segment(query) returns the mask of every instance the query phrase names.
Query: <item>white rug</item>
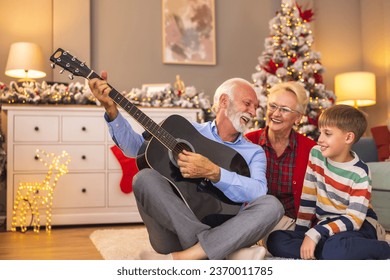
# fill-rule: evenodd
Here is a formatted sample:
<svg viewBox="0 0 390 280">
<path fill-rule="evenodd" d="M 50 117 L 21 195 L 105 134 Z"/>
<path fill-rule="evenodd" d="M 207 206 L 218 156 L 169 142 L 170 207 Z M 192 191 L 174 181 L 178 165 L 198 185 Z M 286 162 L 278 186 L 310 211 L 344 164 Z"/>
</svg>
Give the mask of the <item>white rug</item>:
<svg viewBox="0 0 390 280">
<path fill-rule="evenodd" d="M 90 238 L 97 249 L 105 260 L 139 260 L 139 253 L 144 250 L 150 251 L 154 251 L 151 246 L 148 237 L 147 231 L 145 227 L 138 227 L 133 229 L 111 229 L 97 230 L 93 232 L 90 236 Z M 390 243 L 390 235 L 388 232 L 385 239 Z M 283 259 L 281 258 L 266 258 L 269 259 Z"/>
<path fill-rule="evenodd" d="M 93 232 L 90 236 L 90 238 L 97 249 L 105 260 L 135 260 L 139 259 L 139 253 L 144 250 L 148 250 L 149 251 L 153 250 L 149 242 L 147 230 L 143 227 L 132 229 L 111 229 L 97 230 Z"/>
</svg>

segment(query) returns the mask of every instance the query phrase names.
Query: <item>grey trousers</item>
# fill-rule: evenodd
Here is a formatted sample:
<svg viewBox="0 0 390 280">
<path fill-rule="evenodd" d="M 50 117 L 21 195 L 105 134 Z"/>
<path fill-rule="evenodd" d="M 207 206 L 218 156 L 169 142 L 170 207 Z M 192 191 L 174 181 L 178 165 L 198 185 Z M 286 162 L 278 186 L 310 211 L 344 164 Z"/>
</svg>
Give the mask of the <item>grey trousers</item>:
<svg viewBox="0 0 390 280">
<path fill-rule="evenodd" d="M 169 182 L 156 171 L 151 169 L 143 169 L 133 178 L 133 190 L 136 200 L 139 212 L 146 226 L 151 244 L 155 251 L 162 254 L 166 254 L 186 249 L 194 245 L 199 242 L 206 253 L 209 259 L 223 259 L 229 254 L 239 249 L 250 246 L 254 244 L 272 230 L 282 217 L 284 213 L 283 205 L 273 196 L 267 195 L 261 197 L 248 204 L 236 215 L 219 226 L 213 228 L 199 221 L 191 210 L 173 190 Z"/>
</svg>

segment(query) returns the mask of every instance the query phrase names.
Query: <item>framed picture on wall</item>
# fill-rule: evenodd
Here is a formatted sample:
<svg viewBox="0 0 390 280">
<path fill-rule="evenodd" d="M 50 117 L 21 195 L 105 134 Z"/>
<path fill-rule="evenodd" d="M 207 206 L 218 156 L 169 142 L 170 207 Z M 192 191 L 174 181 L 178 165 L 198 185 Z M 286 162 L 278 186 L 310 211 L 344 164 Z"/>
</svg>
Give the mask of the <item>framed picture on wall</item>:
<svg viewBox="0 0 390 280">
<path fill-rule="evenodd" d="M 215 0 L 162 0 L 162 49 L 163 63 L 172 64 L 185 64 L 212 65 L 216 65 L 215 8 Z"/>
</svg>

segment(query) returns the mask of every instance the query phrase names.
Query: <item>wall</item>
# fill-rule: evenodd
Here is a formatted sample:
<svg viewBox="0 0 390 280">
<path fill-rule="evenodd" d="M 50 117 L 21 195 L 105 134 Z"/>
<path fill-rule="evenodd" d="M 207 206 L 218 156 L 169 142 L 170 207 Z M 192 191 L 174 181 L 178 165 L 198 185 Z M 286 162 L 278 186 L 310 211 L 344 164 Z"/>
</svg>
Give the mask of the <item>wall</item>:
<svg viewBox="0 0 390 280">
<path fill-rule="evenodd" d="M 280 5 L 275 0 L 247 0 L 243 1 L 229 0 L 216 0 L 216 30 L 217 52 L 217 64 L 213 66 L 162 64 L 162 23 L 161 1 L 138 1 L 116 0 L 114 6 L 110 0 L 100 0 L 92 2 L 92 67 L 99 72 L 104 69 L 108 71 L 110 83 L 120 90 L 129 90 L 133 87 L 140 87 L 145 83 L 174 83 L 176 74 L 180 74 L 186 85 L 193 85 L 199 90 L 203 90 L 208 94 L 212 95 L 217 86 L 225 79 L 236 76 L 251 79 L 251 75 L 255 70 L 257 58 L 261 51 L 265 37 L 269 34 L 268 27 L 268 22 Z"/>
<path fill-rule="evenodd" d="M 388 35 L 390 31 L 390 21 L 386 15 L 390 14 L 390 1 L 384 0 L 345 0 L 341 1 L 337 0 L 313 0 L 311 1 L 315 11 L 314 31 L 315 39 L 315 48 L 321 52 L 323 64 L 326 69 L 324 76 L 324 82 L 327 87 L 334 89 L 334 79 L 335 75 L 345 72 L 358 71 L 369 71 L 375 73 L 376 77 L 377 97 L 377 104 L 373 106 L 360 108 L 368 114 L 369 127 L 380 125 L 384 125 L 390 117 L 390 38 Z M 369 129 L 366 134 L 370 135 Z"/>
<path fill-rule="evenodd" d="M 359 0 L 345 0 L 341 1 L 335 0 L 320 1 L 312 1 L 315 14 L 315 19 L 313 23 L 313 31 L 315 38 L 315 48 L 322 54 L 322 62 L 326 71 L 324 75 L 325 84 L 332 89 L 334 89 L 334 76 L 340 73 L 353 70 L 361 69 L 362 65 L 362 52 L 361 39 L 360 16 L 360 11 Z"/>
<path fill-rule="evenodd" d="M 1 13 L 0 20 L 0 31 L 1 37 L 0 42 L 0 81 L 8 84 L 10 81 L 15 80 L 4 75 L 10 45 L 15 42 L 21 41 L 25 41 L 37 43 L 41 47 L 43 52 L 46 56 L 51 53 L 52 49 L 53 32 L 52 25 L 52 0 L 37 0 L 33 1 L 27 0 L 13 0 L 15 1 L 0 0 L 0 9 Z M 45 69 L 47 73 L 51 73 L 49 62 Z M 50 74 L 47 78 L 51 79 Z"/>
<path fill-rule="evenodd" d="M 80 60 L 90 66 L 91 58 L 91 46 L 90 5 L 90 0 L 69 0 L 65 1 L 61 0 L 52 0 L 53 4 L 53 34 L 52 53 L 58 48 L 60 47 L 67 51 L 71 51 L 72 55 L 77 56 Z M 69 82 L 68 75 L 63 75 L 55 70 L 52 74 L 52 80 L 55 81 Z M 75 81 L 85 82 L 84 78 L 75 78 Z"/>
<path fill-rule="evenodd" d="M 390 42 L 389 32 L 390 32 L 388 15 L 390 14 L 390 8 L 389 1 L 375 1 L 363 0 L 361 3 L 361 22 L 362 40 L 363 56 L 362 61 L 364 70 L 370 71 L 376 74 L 377 96 L 377 105 L 365 108 L 365 110 L 369 116 L 369 127 L 381 124 L 385 125 L 390 117 L 390 112 L 389 108 L 390 104 L 390 89 L 387 84 L 390 80 L 389 70 L 390 71 L 389 59 L 390 55 L 389 40 Z"/>
<path fill-rule="evenodd" d="M 86 62 L 90 63 L 90 0 L 38 0 L 34 1 L 24 0 L 16 0 L 12 1 L 0 0 L 0 7 L 2 14 L 0 18 L 0 34 L 2 34 L 0 49 L 0 81 L 9 84 L 9 82 L 16 79 L 8 77 L 4 75 L 10 45 L 14 42 L 25 41 L 37 43 L 41 48 L 47 63 L 45 65 L 46 77 L 39 80 L 69 82 L 66 75 L 60 76 L 57 70 L 53 71 L 50 66 L 49 57 L 57 47 L 61 47 L 67 50 L 74 49 L 76 54 L 83 58 Z"/>
<path fill-rule="evenodd" d="M 211 95 L 221 82 L 230 77 L 239 76 L 250 80 L 259 56 L 263 50 L 264 40 L 269 34 L 268 22 L 280 8 L 280 1 L 270 0 L 216 0 L 217 65 L 213 66 L 162 64 L 161 43 L 161 1 L 127 0 L 72 0 L 68 1 L 52 0 L 16 0 L 12 1 L 0 0 L 2 15 L 0 19 L 0 31 L 2 35 L 0 47 L 0 81 L 7 83 L 12 79 L 4 75 L 5 66 L 10 44 L 19 40 L 33 41 L 41 45 L 45 57 L 49 57 L 55 48 L 66 45 L 68 50 L 90 63 L 91 68 L 98 72 L 106 69 L 109 73 L 109 81 L 118 90 L 128 90 L 146 83 L 157 83 L 174 82 L 175 74 L 180 74 L 186 85 L 193 85 Z M 301 0 L 300 3 L 306 3 L 314 9 L 315 18 L 312 24 L 315 42 L 313 49 L 322 53 L 322 62 L 325 68 L 324 81 L 327 88 L 333 89 L 335 75 L 343 72 L 361 70 L 373 71 L 377 76 L 377 105 L 362 109 L 369 114 L 370 126 L 384 123 L 390 116 L 390 37 L 386 36 L 390 30 L 390 19 L 384 16 L 390 14 L 390 0 Z M 48 75 L 47 80 L 59 80 L 68 81 L 66 77 L 51 71 L 48 63 L 47 67 Z"/>
</svg>

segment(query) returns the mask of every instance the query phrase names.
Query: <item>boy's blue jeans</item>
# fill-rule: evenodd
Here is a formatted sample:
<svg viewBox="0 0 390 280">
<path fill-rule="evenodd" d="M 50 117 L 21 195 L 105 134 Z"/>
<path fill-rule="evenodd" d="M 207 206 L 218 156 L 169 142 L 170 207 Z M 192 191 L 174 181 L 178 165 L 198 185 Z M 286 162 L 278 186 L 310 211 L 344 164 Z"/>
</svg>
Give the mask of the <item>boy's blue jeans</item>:
<svg viewBox="0 0 390 280">
<path fill-rule="evenodd" d="M 374 259 L 390 259 L 390 245 L 385 241 L 377 241 L 376 230 L 369 222 L 365 221 L 359 231 L 349 231 L 338 233 L 328 238 L 324 238 L 319 241 L 316 247 L 315 254 L 316 259 L 333 260 L 351 260 Z M 268 251 L 274 256 L 277 257 L 300 259 L 300 248 L 306 233 L 302 231 L 295 231 L 279 230 L 271 233 L 268 239 L 267 244 Z"/>
</svg>

